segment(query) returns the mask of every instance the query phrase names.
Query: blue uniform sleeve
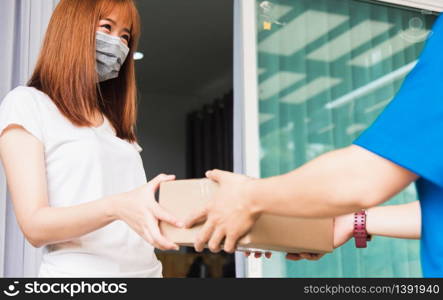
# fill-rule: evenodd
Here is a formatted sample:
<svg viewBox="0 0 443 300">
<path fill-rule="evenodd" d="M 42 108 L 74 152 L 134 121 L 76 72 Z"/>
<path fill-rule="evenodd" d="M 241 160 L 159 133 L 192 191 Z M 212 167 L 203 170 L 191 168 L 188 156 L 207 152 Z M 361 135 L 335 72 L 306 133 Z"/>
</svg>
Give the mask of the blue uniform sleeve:
<svg viewBox="0 0 443 300">
<path fill-rule="evenodd" d="M 434 25 L 424 49 L 421 54 L 417 64 L 404 81 L 398 93 L 372 125 L 355 140 L 354 144 L 364 148 L 397 164 L 438 185 L 443 187 L 443 16 L 440 16 Z"/>
</svg>

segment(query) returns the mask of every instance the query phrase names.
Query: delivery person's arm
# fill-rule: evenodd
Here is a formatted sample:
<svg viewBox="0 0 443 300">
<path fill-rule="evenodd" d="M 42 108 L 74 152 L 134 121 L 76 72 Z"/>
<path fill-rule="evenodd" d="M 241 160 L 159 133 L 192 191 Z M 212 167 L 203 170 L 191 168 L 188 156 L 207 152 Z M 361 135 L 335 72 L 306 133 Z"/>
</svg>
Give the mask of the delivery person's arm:
<svg viewBox="0 0 443 300">
<path fill-rule="evenodd" d="M 375 207 L 367 210 L 367 220 L 366 229 L 370 235 L 379 236 L 408 239 L 420 239 L 421 235 L 421 211 L 419 201 L 415 201 L 407 204 Z M 353 224 L 350 224 L 351 226 L 350 230 L 352 231 Z"/>
<path fill-rule="evenodd" d="M 208 177 L 220 182 L 222 186 L 207 214 L 195 215 L 196 221 L 207 215 L 207 221 L 199 235 L 196 246 L 199 250 L 203 243 L 208 241 L 212 248 L 217 248 L 224 239 L 225 250 L 232 251 L 238 239 L 249 230 L 259 215 L 263 212 L 289 216 L 315 217 L 340 215 L 375 206 L 386 201 L 421 176 L 424 181 L 442 188 L 443 160 L 441 155 L 443 146 L 441 137 L 443 130 L 442 118 L 443 113 L 441 80 L 443 65 L 443 15 L 436 22 L 415 67 L 404 80 L 401 88 L 372 125 L 359 135 L 350 147 L 324 154 L 292 172 L 284 175 L 261 180 L 253 180 L 237 175 L 217 171 L 208 173 Z"/>
<path fill-rule="evenodd" d="M 353 145 L 346 148 L 326 153 L 291 172 L 283 175 L 264 179 L 252 179 L 245 176 L 216 170 L 208 172 L 207 176 L 220 183 L 220 189 L 210 206 L 190 217 L 186 223 L 189 226 L 208 218 L 197 239 L 195 246 L 197 250 L 202 250 L 204 244 L 208 242 L 211 250 L 217 251 L 221 242 L 225 239 L 225 251 L 230 252 L 234 251 L 237 240 L 248 232 L 260 214 L 265 213 L 280 215 L 304 217 L 324 217 L 342 215 L 375 206 L 388 200 L 418 178 L 416 174 L 362 148 L 358 146 Z"/>
<path fill-rule="evenodd" d="M 367 232 L 372 236 L 382 236 L 394 238 L 413 239 L 420 239 L 421 235 L 421 210 L 419 201 L 415 201 L 407 204 L 374 207 L 367 210 L 366 227 Z M 353 236 L 354 218 L 354 213 L 344 215 L 334 218 L 334 248 L 338 248 L 350 240 Z M 288 253 L 286 257 L 291 260 L 298 260 L 302 259 L 317 260 L 324 255 L 305 253 L 296 254 Z M 261 257 L 261 252 L 255 252 L 255 258 Z M 267 252 L 265 257 L 269 258 L 272 254 Z"/>
<path fill-rule="evenodd" d="M 366 229 L 369 235 L 374 236 L 381 236 L 394 238 L 411 239 L 420 239 L 421 235 L 421 210 L 419 200 L 405 204 L 373 207 L 366 210 Z M 334 220 L 334 247 L 336 248 L 341 246 L 353 237 L 354 217 L 354 213 L 338 216 Z"/>
<path fill-rule="evenodd" d="M 49 201 L 44 154 L 44 145 L 36 138 L 22 127 L 17 125 L 11 125 L 0 134 L 0 157 L 3 163 L 12 200 L 18 223 L 26 238 L 33 246 L 37 247 L 73 239 L 101 228 L 117 220 L 124 221 L 143 238 L 157 248 L 168 250 L 173 249 L 178 250 L 178 246 L 168 240 L 161 234 L 158 224 L 159 219 L 180 227 L 178 220 L 167 212 L 156 202 L 154 194 L 161 182 L 173 180 L 175 176 L 160 175 L 141 187 L 124 193 L 106 196 L 96 200 L 72 206 L 62 207 L 53 207 L 49 205 Z"/>
</svg>

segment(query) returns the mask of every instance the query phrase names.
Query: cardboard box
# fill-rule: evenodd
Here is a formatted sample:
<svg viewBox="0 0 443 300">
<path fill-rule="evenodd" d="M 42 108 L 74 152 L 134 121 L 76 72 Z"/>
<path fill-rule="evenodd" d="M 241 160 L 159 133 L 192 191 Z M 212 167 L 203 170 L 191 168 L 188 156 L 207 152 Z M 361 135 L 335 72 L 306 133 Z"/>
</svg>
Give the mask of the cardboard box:
<svg viewBox="0 0 443 300">
<path fill-rule="evenodd" d="M 306 252 L 317 253 L 325 253 L 333 251 L 333 218 L 319 219 L 313 219 L 277 216 L 263 214 L 257 221 L 249 233 L 241 239 L 238 244 L 239 249 L 253 249 L 270 250 L 294 253 Z M 218 188 L 218 184 L 208 179 L 192 179 L 190 180 L 181 180 L 166 182 L 162 183 L 160 187 L 160 197 L 159 202 L 163 207 L 179 218 L 184 219 L 210 201 L 213 194 Z M 167 238 L 181 246 L 193 246 L 194 240 L 202 225 L 198 225 L 190 229 L 185 229 L 177 228 L 164 222 L 160 222 L 160 227 L 163 233 Z"/>
</svg>

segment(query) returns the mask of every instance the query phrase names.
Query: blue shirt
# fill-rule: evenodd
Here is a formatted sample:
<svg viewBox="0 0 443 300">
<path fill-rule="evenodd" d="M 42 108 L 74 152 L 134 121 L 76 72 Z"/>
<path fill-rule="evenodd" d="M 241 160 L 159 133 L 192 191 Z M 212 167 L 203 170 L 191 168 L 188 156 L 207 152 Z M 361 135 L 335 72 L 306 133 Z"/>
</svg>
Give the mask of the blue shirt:
<svg viewBox="0 0 443 300">
<path fill-rule="evenodd" d="M 424 277 L 443 277 L 443 14 L 437 20 L 415 67 L 406 78 L 396 96 L 377 119 L 354 143 L 413 172 L 421 177 L 415 182 L 421 206 L 422 218 L 421 259 Z"/>
</svg>

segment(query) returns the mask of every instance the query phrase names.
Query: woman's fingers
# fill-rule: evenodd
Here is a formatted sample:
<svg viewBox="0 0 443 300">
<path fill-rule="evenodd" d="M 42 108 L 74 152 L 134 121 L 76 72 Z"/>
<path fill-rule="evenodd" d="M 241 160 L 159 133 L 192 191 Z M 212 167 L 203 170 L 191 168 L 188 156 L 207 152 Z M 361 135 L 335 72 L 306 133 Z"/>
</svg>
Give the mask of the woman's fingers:
<svg viewBox="0 0 443 300">
<path fill-rule="evenodd" d="M 148 242 L 148 243 L 152 245 L 156 248 L 157 248 L 154 244 L 154 242 L 148 229 L 147 228 L 143 228 L 143 232 L 142 236 L 144 240 Z"/>
<path fill-rule="evenodd" d="M 159 187 L 162 182 L 168 181 L 175 180 L 175 175 L 159 174 L 154 178 L 147 183 L 151 186 L 151 187 L 153 191 L 156 191 Z"/>
<path fill-rule="evenodd" d="M 265 257 L 269 259 L 270 257 L 271 259 L 272 253 L 272 252 L 265 252 Z"/>
<path fill-rule="evenodd" d="M 179 246 L 166 239 L 161 233 L 158 224 L 158 222 L 152 215 L 148 215 L 146 218 L 148 230 L 152 238 L 153 244 L 156 248 L 163 250 L 179 250 Z"/>
<path fill-rule="evenodd" d="M 180 228 L 184 226 L 184 224 L 183 222 L 179 220 L 169 212 L 161 206 L 157 204 L 153 206 L 152 211 L 152 212 L 157 219 L 164 221 L 172 225 Z"/>
<path fill-rule="evenodd" d="M 155 248 L 165 250 L 156 240 L 154 240 L 148 228 L 147 227 L 143 229 L 143 236 L 144 240 L 148 242 L 150 244 Z"/>
</svg>

